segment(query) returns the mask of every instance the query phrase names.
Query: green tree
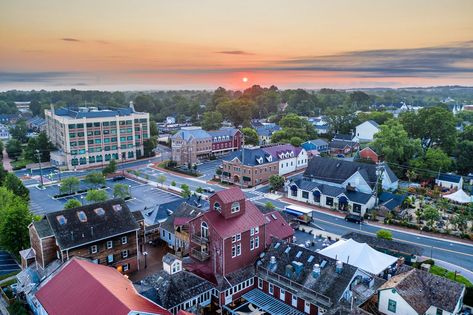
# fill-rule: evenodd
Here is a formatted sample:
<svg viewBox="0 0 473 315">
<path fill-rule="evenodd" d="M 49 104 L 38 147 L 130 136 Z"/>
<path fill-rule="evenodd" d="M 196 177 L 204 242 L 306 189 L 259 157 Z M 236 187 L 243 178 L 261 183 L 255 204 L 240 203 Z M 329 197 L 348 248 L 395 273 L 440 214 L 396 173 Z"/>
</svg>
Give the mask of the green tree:
<svg viewBox="0 0 473 315">
<path fill-rule="evenodd" d="M 259 143 L 258 135 L 255 129 L 251 128 L 243 128 L 242 131 L 244 135 L 244 139 L 245 145 L 258 145 Z"/>
<path fill-rule="evenodd" d="M 290 142 L 291 145 L 298 147 L 303 143 L 303 141 L 300 137 L 294 136 L 296 137 L 292 137 L 289 142 Z"/>
<path fill-rule="evenodd" d="M 11 127 L 10 130 L 9 129 L 12 138 L 17 140 L 21 142 L 21 143 L 25 143 L 28 141 L 27 132 L 28 128 L 25 120 L 21 120 L 17 122 L 15 126 Z"/>
<path fill-rule="evenodd" d="M 6 147 L 6 151 L 8 155 L 11 159 L 15 159 L 21 155 L 22 151 L 22 149 L 21 142 L 16 139 L 10 139 L 7 144 Z"/>
<path fill-rule="evenodd" d="M 0 139 L 0 156 L 4 157 L 3 156 L 4 145 L 2 141 Z"/>
<path fill-rule="evenodd" d="M 108 200 L 108 196 L 105 190 L 98 190 L 92 189 L 87 192 L 86 199 L 89 202 L 93 203 L 102 202 Z"/>
<path fill-rule="evenodd" d="M 198 187 L 196 190 L 197 193 L 203 193 L 204 191 L 202 187 Z"/>
<path fill-rule="evenodd" d="M 113 194 L 114 198 L 118 198 L 125 199 L 130 197 L 130 193 L 129 188 L 130 187 L 125 184 L 115 184 L 113 188 Z"/>
<path fill-rule="evenodd" d="M 269 180 L 270 186 L 272 190 L 277 190 L 283 187 L 285 180 L 283 176 L 275 175 L 271 175 L 269 178 Z"/>
<path fill-rule="evenodd" d="M 209 112 L 205 112 L 203 115 L 201 125 L 203 130 L 215 130 L 219 129 L 222 125 L 223 118 L 221 113 L 217 111 L 211 111 Z"/>
<path fill-rule="evenodd" d="M 76 208 L 82 206 L 81 202 L 79 200 L 72 198 L 73 199 L 69 199 L 64 205 L 64 209 L 69 209 Z"/>
<path fill-rule="evenodd" d="M 4 168 L 2 163 L 0 163 L 0 186 L 3 185 L 4 180 L 6 176 L 8 173 Z"/>
<path fill-rule="evenodd" d="M 144 156 L 147 157 L 151 157 L 155 155 L 155 151 L 154 151 L 157 145 L 157 137 L 152 137 L 148 139 L 147 139 L 143 142 L 144 150 Z"/>
<path fill-rule="evenodd" d="M 189 186 L 186 184 L 182 184 L 180 188 L 181 188 L 182 192 L 181 190 L 181 196 L 184 198 L 188 198 L 191 194 L 191 192 Z"/>
<path fill-rule="evenodd" d="M 380 126 L 380 131 L 374 135 L 375 139 L 371 146 L 378 152 L 384 156 L 387 162 L 399 164 L 403 164 L 421 152 L 421 145 L 419 140 L 414 139 L 410 139 L 407 133 L 399 122 L 395 120 L 390 120 L 385 124 Z"/>
<path fill-rule="evenodd" d="M 172 181 L 171 184 L 171 186 L 176 186 L 177 185 L 175 181 Z"/>
<path fill-rule="evenodd" d="M 423 210 L 423 217 L 427 222 L 428 227 L 431 229 L 433 228 L 434 223 L 440 219 L 440 215 L 439 211 L 435 208 L 429 205 L 427 205 Z"/>
<path fill-rule="evenodd" d="M 456 229 L 462 232 L 463 233 L 467 228 L 468 220 L 468 216 L 463 213 L 458 213 L 450 220 L 451 224 L 455 225 Z"/>
<path fill-rule="evenodd" d="M 64 194 L 69 193 L 67 194 L 71 194 L 78 191 L 80 183 L 80 180 L 76 177 L 74 177 L 70 176 L 72 177 L 67 177 L 61 180 L 60 185 L 60 193 Z"/>
<path fill-rule="evenodd" d="M 464 174 L 473 173 L 473 141 L 466 140 L 462 140 L 464 141 L 459 142 L 455 151 L 456 161 L 457 166 L 460 171 Z"/>
<path fill-rule="evenodd" d="M 50 153 L 54 148 L 52 144 L 48 139 L 46 133 L 42 132 L 36 137 L 29 139 L 26 147 L 24 153 L 26 159 L 37 162 L 38 160 L 37 153 L 37 149 L 40 153 L 41 162 L 50 162 Z"/>
<path fill-rule="evenodd" d="M 273 133 L 270 140 L 274 143 L 290 143 L 292 138 L 296 137 L 300 139 L 301 142 L 316 138 L 317 134 L 312 124 L 305 119 L 294 114 L 288 114 L 281 119 L 279 123 L 282 129 Z"/>
<path fill-rule="evenodd" d="M 160 174 L 157 178 L 157 182 L 161 184 L 162 185 L 164 184 L 166 180 L 166 176 L 162 174 Z"/>
<path fill-rule="evenodd" d="M 158 130 L 157 126 L 155 121 L 151 120 L 150 121 L 150 136 L 153 137 L 157 137 L 159 133 Z"/>
<path fill-rule="evenodd" d="M 272 202 L 268 201 L 269 202 L 266 202 L 264 206 L 265 206 L 266 209 L 270 210 L 274 210 L 275 208 L 274 204 Z"/>
<path fill-rule="evenodd" d="M 105 185 L 106 181 L 106 180 L 103 174 L 99 172 L 93 172 L 88 174 L 87 174 L 85 178 L 85 181 L 91 185 L 96 189 Z"/>
<path fill-rule="evenodd" d="M 102 174 L 105 176 L 115 173 L 117 169 L 117 163 L 115 159 L 112 159 L 106 167 L 102 170 Z"/>
<path fill-rule="evenodd" d="M 392 237 L 392 232 L 387 230 L 381 229 L 382 230 L 378 230 L 376 234 L 377 236 L 377 238 L 389 240 L 392 240 L 393 236 Z"/>
<path fill-rule="evenodd" d="M 29 191 L 18 177 L 12 173 L 7 173 L 5 177 L 3 182 L 3 186 L 16 195 L 24 199 L 25 200 L 29 200 Z"/>
<path fill-rule="evenodd" d="M 445 172 L 451 170 L 453 162 L 449 156 L 439 148 L 428 148 L 424 156 L 410 161 L 410 165 L 416 168 L 427 177 L 432 177 L 434 173 L 441 172 Z"/>
<path fill-rule="evenodd" d="M 28 208 L 27 202 L 23 199 L 15 195 L 10 191 L 3 187 L 0 187 L 0 245 L 4 248 L 12 253 L 17 253 L 29 245 L 29 238 L 28 225 L 33 221 L 33 216 Z"/>
</svg>

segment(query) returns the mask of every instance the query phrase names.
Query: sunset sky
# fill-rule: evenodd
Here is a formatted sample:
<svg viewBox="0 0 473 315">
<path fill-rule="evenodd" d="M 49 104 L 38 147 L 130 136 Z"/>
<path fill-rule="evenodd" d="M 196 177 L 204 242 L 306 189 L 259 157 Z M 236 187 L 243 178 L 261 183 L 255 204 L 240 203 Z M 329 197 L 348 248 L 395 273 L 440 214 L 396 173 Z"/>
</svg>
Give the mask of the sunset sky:
<svg viewBox="0 0 473 315">
<path fill-rule="evenodd" d="M 0 0 L 0 90 L 40 88 L 53 89 L 148 89 L 215 88 L 219 86 L 235 89 L 240 89 L 256 84 L 267 86 L 273 84 L 283 88 L 309 88 L 332 87 L 336 88 L 422 86 L 443 85 L 473 85 L 473 1 L 469 0 L 330 0 L 212 1 L 208 0 L 140 1 L 98 0 L 92 1 Z"/>
</svg>

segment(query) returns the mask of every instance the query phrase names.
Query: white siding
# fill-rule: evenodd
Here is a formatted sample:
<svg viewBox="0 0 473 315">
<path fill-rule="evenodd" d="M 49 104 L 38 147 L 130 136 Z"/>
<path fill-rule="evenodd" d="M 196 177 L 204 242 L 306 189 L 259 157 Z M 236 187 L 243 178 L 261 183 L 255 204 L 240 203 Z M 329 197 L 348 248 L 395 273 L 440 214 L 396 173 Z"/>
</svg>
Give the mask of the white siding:
<svg viewBox="0 0 473 315">
<path fill-rule="evenodd" d="M 383 314 L 392 315 L 411 315 L 418 314 L 395 290 L 394 294 L 392 289 L 386 289 L 379 292 L 378 310 Z M 388 310 L 388 303 L 389 299 L 396 301 L 396 311 L 395 313 Z"/>
<path fill-rule="evenodd" d="M 356 129 L 355 137 L 360 141 L 373 141 L 374 137 L 374 133 L 375 134 L 380 130 L 369 122 L 367 121 L 357 126 Z"/>
</svg>

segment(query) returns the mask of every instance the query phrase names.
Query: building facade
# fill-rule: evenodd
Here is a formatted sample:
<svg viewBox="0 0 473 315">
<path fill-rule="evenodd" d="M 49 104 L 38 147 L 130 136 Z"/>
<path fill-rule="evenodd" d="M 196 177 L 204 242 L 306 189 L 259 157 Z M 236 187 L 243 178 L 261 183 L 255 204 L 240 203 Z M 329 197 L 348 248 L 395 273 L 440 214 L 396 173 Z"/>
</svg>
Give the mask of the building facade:
<svg viewBox="0 0 473 315">
<path fill-rule="evenodd" d="M 232 128 L 223 128 L 213 131 L 206 131 L 199 127 L 184 127 L 171 137 L 172 160 L 180 164 L 194 164 L 199 162 L 200 160 L 210 158 L 211 156 L 220 155 L 237 150 L 241 147 L 242 139 L 242 134 L 238 129 Z"/>
<path fill-rule="evenodd" d="M 356 126 L 355 137 L 355 139 L 359 142 L 370 142 L 374 140 L 374 136 L 380 129 L 378 123 L 372 120 L 368 120 Z"/>
<path fill-rule="evenodd" d="M 34 251 L 36 264 L 43 269 L 49 264 L 57 259 L 63 262 L 77 256 L 89 259 L 96 263 L 111 266 L 123 273 L 128 273 L 139 270 L 140 238 L 142 228 L 128 208 L 122 200 L 110 200 L 105 202 L 88 205 L 72 209 L 49 213 L 44 218 L 29 225 L 29 231 L 31 247 Z"/>
<path fill-rule="evenodd" d="M 102 166 L 111 160 L 126 161 L 135 160 L 143 156 L 144 152 L 143 142 L 150 138 L 149 119 L 149 113 L 136 112 L 131 104 L 129 108 L 119 108 L 111 110 L 98 109 L 94 107 L 80 107 L 76 109 L 64 108 L 45 110 L 47 136 L 58 149 L 51 153 L 51 164 L 69 169 L 79 169 Z"/>
</svg>

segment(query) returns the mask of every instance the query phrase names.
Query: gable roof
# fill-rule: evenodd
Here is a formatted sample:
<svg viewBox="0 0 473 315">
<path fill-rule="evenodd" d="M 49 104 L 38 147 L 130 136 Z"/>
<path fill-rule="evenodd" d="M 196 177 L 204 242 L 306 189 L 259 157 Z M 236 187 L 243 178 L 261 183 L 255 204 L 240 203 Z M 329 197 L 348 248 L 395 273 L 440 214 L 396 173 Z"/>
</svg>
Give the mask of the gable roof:
<svg viewBox="0 0 473 315">
<path fill-rule="evenodd" d="M 351 140 L 355 137 L 351 134 L 335 134 L 333 138 L 333 140 L 352 141 Z"/>
<path fill-rule="evenodd" d="M 450 182 L 455 183 L 460 183 L 462 177 L 460 175 L 445 173 L 441 173 L 437 178 L 438 180 Z"/>
<path fill-rule="evenodd" d="M 233 188 L 226 189 L 219 191 L 214 194 L 215 195 L 224 203 L 226 204 L 245 199 L 245 196 L 243 192 L 240 188 L 236 187 L 231 187 Z"/>
<path fill-rule="evenodd" d="M 272 239 L 275 238 L 281 240 L 285 240 L 294 235 L 294 230 L 287 222 L 282 216 L 280 211 L 276 210 L 265 214 L 266 219 L 267 223 L 266 222 L 265 230 L 266 246 L 268 246 L 272 243 Z"/>
<path fill-rule="evenodd" d="M 114 199 L 107 201 L 50 213 L 46 215 L 47 219 L 56 239 L 58 246 L 63 250 L 83 245 L 98 240 L 138 230 L 139 226 L 126 204 L 122 199 Z M 82 223 L 78 216 L 79 212 L 84 212 L 86 216 L 86 221 Z M 58 220 L 59 217 L 64 217 L 66 221 L 63 225 Z M 104 210 L 102 215 L 95 211 L 100 208 Z"/>
<path fill-rule="evenodd" d="M 358 171 L 362 177 L 363 177 L 370 187 L 374 187 L 377 181 L 376 169 L 376 165 L 329 158 L 321 157 L 315 157 L 309 160 L 308 166 L 304 173 L 304 177 L 316 179 L 340 184 L 344 182 Z"/>
<path fill-rule="evenodd" d="M 288 152 L 292 151 L 293 152 L 295 157 L 301 152 L 302 148 L 293 146 L 294 145 L 288 144 L 282 144 L 278 145 L 274 145 L 261 148 L 268 154 L 272 155 L 274 160 L 275 159 L 279 159 L 279 154 Z"/>
<path fill-rule="evenodd" d="M 70 260 L 48 281 L 44 283 L 35 295 L 49 315 L 76 314 L 121 314 L 126 315 L 132 311 L 149 313 L 150 314 L 162 314 L 171 315 L 168 311 L 139 295 L 130 281 L 121 274 L 116 269 L 106 266 L 97 264 L 81 259 L 75 257 Z"/>
<path fill-rule="evenodd" d="M 212 284 L 206 280 L 190 272 L 183 270 L 171 275 L 163 270 L 147 277 L 134 285 L 142 295 L 153 301 L 167 309 L 171 308 L 197 296 L 213 288 Z"/>
<path fill-rule="evenodd" d="M 385 249 L 390 251 L 406 253 L 412 255 L 423 255 L 423 250 L 421 247 L 401 242 L 394 240 L 388 240 L 376 237 L 371 235 L 355 232 L 351 232 L 342 236 L 343 239 L 352 239 L 358 242 L 362 243 L 366 243 L 372 247 L 376 249 Z"/>
<path fill-rule="evenodd" d="M 270 161 L 268 161 L 269 154 L 264 151 L 263 149 L 259 148 L 244 148 L 237 151 L 232 152 L 222 159 L 226 161 L 231 161 L 236 158 L 244 165 L 249 166 L 253 166 L 266 164 L 276 162 L 278 159 L 273 159 Z M 243 153 L 242 149 L 244 151 L 244 155 Z"/>
<path fill-rule="evenodd" d="M 317 190 L 322 194 L 333 197 L 337 197 L 343 194 L 351 201 L 357 203 L 365 204 L 372 198 L 371 194 L 355 191 L 350 191 L 343 188 L 319 183 L 306 180 L 302 179 L 298 179 L 292 183 L 300 189 L 313 192 Z"/>
<path fill-rule="evenodd" d="M 329 144 L 330 148 L 336 148 L 341 149 L 347 147 L 345 146 L 353 147 L 357 145 L 358 143 L 353 141 L 341 140 L 337 139 L 333 139 Z"/>
<path fill-rule="evenodd" d="M 187 201 L 180 204 L 176 210 L 163 222 L 162 222 L 160 226 L 161 228 L 174 234 L 174 229 L 175 225 L 181 225 L 186 223 L 209 209 L 208 202 L 205 201 L 207 205 L 206 207 L 200 207 L 202 208 L 197 207 Z"/>
<path fill-rule="evenodd" d="M 195 138 L 196 139 L 200 139 L 211 138 L 211 135 L 206 131 L 200 128 L 193 128 L 191 129 L 182 129 L 180 130 L 172 136 L 173 139 L 179 137 L 181 137 L 183 140 L 188 141 L 191 139 Z"/>
<path fill-rule="evenodd" d="M 260 211 L 252 202 L 245 200 L 245 211 L 240 215 L 226 219 L 222 214 L 215 210 L 212 210 L 203 214 L 206 221 L 214 228 L 216 232 L 221 238 L 225 239 L 239 233 L 249 230 L 254 227 L 263 225 L 266 221 L 265 217 Z M 234 189 L 228 189 L 227 192 Z M 230 198 L 225 194 L 226 198 Z M 243 194 L 243 199 L 245 198 Z"/>
<path fill-rule="evenodd" d="M 368 123 L 377 128 L 379 128 L 379 124 L 376 121 L 372 120 L 369 120 L 365 121 L 361 123 L 356 127 L 358 127 L 366 123 Z"/>
<path fill-rule="evenodd" d="M 403 273 L 394 276 L 380 287 L 379 290 L 390 289 L 394 288 L 399 295 L 414 309 L 420 314 L 424 314 L 432 305 L 448 312 L 453 313 L 465 289 L 464 285 L 419 269 L 411 269 L 410 271 Z"/>
</svg>

